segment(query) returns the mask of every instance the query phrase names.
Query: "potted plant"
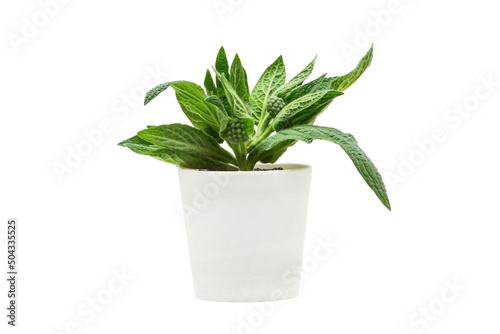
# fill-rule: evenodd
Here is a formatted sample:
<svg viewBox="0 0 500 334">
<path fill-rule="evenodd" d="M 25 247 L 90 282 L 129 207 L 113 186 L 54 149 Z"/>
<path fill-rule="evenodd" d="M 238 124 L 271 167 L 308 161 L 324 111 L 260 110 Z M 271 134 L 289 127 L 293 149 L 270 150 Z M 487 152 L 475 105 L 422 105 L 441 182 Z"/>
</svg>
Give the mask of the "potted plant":
<svg viewBox="0 0 500 334">
<path fill-rule="evenodd" d="M 223 47 L 217 54 L 213 75 L 207 70 L 203 88 L 194 83 L 186 81 L 165 82 L 146 93 L 145 105 L 169 87 L 174 89 L 179 106 L 193 125 L 175 124 L 151 126 L 119 144 L 139 154 L 151 156 L 159 160 L 178 166 L 179 176 L 195 294 L 200 299 L 219 301 L 266 301 L 292 298 L 298 294 L 299 269 L 290 277 L 290 271 L 301 267 L 311 171 L 311 166 L 295 164 L 274 164 L 298 140 L 309 143 L 316 139 L 326 140 L 339 145 L 347 154 L 363 178 L 383 204 L 390 210 L 390 204 L 382 178 L 373 163 L 359 147 L 353 136 L 333 128 L 313 125 L 317 117 L 328 107 L 331 102 L 356 81 L 372 62 L 373 46 L 362 58 L 354 70 L 343 76 L 329 77 L 325 74 L 314 80 L 304 83 L 312 72 L 316 58 L 291 80 L 286 81 L 284 64 L 281 56 L 264 71 L 251 91 L 248 86 L 247 74 L 237 53 L 230 67 Z"/>
</svg>

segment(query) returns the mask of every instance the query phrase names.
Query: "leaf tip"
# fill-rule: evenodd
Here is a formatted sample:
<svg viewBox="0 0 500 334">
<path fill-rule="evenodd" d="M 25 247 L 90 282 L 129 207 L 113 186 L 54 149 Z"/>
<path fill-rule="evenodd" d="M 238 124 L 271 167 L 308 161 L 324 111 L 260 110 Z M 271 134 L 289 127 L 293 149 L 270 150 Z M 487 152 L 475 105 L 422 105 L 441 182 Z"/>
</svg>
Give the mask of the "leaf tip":
<svg viewBox="0 0 500 334">
<path fill-rule="evenodd" d="M 154 97 L 152 93 L 152 90 L 151 90 L 147 92 L 144 98 L 144 106 L 146 106 Z"/>
</svg>

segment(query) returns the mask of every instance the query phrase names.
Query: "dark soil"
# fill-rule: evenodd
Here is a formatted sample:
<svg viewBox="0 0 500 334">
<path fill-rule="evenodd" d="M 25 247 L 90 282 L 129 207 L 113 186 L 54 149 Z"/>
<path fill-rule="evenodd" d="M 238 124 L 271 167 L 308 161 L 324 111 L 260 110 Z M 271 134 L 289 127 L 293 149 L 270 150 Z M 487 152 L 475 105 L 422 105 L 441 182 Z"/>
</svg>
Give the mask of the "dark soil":
<svg viewBox="0 0 500 334">
<path fill-rule="evenodd" d="M 283 167 L 275 167 L 273 168 L 254 168 L 253 171 L 271 171 L 280 170 L 284 170 Z M 196 169 L 199 171 L 210 171 L 212 170 L 206 169 Z"/>
<path fill-rule="evenodd" d="M 254 168 L 254 171 L 268 171 L 279 170 L 283 170 L 283 167 L 275 167 L 273 168 L 266 169 L 260 168 Z"/>
</svg>

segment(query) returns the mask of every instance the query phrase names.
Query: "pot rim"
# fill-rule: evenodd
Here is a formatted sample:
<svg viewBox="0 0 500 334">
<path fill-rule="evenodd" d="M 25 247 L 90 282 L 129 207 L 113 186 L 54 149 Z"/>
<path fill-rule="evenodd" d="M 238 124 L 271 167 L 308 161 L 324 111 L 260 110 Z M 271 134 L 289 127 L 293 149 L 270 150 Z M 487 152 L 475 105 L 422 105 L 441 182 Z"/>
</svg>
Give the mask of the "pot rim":
<svg viewBox="0 0 500 334">
<path fill-rule="evenodd" d="M 310 165 L 297 163 L 285 163 L 267 164 L 259 163 L 254 166 L 257 168 L 268 168 L 283 167 L 283 170 L 274 170 L 271 172 L 281 173 L 292 172 L 296 172 L 313 168 Z M 191 172 L 210 173 L 229 173 L 240 174 L 238 173 L 245 174 L 269 174 L 264 171 L 240 171 L 242 170 L 234 171 L 220 171 L 200 169 L 194 169 L 190 168 L 178 167 L 179 171 Z"/>
</svg>

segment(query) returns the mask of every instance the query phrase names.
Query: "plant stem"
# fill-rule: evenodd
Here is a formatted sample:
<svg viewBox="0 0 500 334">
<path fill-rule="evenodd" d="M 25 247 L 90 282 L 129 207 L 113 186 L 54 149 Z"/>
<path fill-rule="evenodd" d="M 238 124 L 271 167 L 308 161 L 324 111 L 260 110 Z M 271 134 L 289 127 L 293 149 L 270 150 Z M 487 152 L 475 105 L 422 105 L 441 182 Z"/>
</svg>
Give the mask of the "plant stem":
<svg viewBox="0 0 500 334">
<path fill-rule="evenodd" d="M 260 118 L 260 120 L 257 129 L 257 135 L 261 135 L 260 134 L 263 128 L 266 128 L 269 123 L 269 113 L 265 112 L 264 116 Z"/>
<path fill-rule="evenodd" d="M 260 118 L 259 123 L 257 127 L 257 130 L 251 141 L 248 144 L 248 149 L 250 150 L 262 139 L 261 137 L 263 133 L 263 131 L 267 130 L 270 121 L 269 116 L 270 115 L 266 112 L 263 117 Z"/>
<path fill-rule="evenodd" d="M 238 144 L 233 144 L 235 145 L 230 144 L 230 146 L 235 154 L 239 169 L 242 171 L 246 171 L 250 170 L 248 166 L 247 165 L 247 158 L 246 147 L 245 143 L 240 143 Z"/>
<path fill-rule="evenodd" d="M 274 130 L 272 126 L 269 126 L 269 121 L 271 120 L 266 120 L 265 123 L 265 127 L 261 128 L 260 131 L 258 130 L 254 137 L 251 140 L 248 144 L 247 148 L 250 150 L 254 148 L 258 143 L 269 136 Z"/>
<path fill-rule="evenodd" d="M 272 126 L 270 126 L 266 128 L 260 137 L 259 140 L 260 141 L 268 137 L 274 130 Z"/>
</svg>

